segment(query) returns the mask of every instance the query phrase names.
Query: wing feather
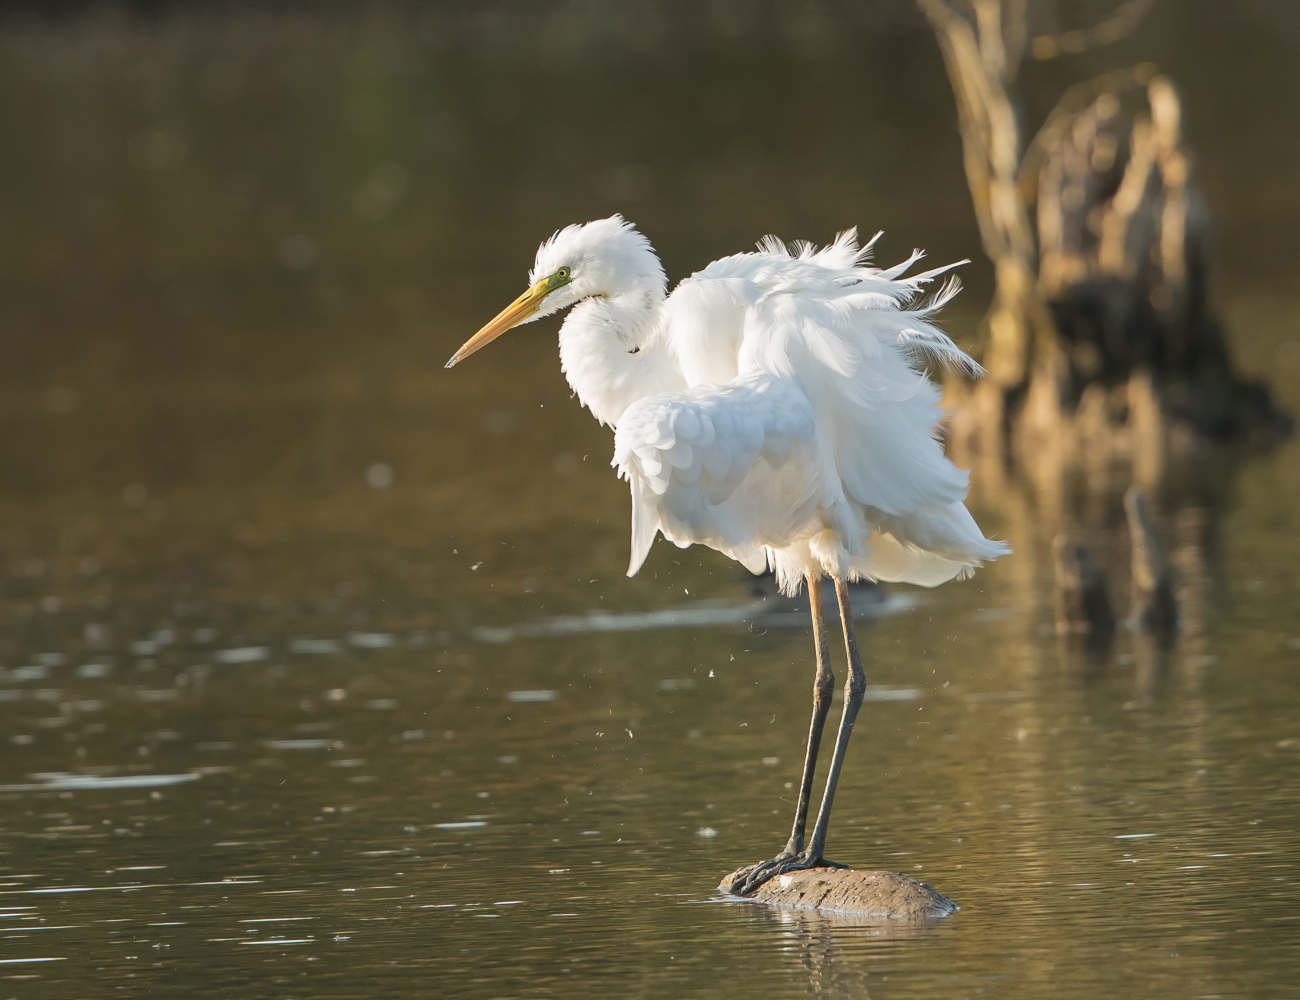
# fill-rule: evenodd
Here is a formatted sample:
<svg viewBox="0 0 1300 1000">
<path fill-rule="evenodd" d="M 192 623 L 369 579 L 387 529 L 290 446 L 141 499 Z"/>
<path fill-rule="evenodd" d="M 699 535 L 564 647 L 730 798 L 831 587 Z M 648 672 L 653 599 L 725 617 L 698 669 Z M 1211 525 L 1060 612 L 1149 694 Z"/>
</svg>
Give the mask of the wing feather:
<svg viewBox="0 0 1300 1000">
<path fill-rule="evenodd" d="M 924 255 L 918 250 L 896 266 L 880 270 L 867 264 L 879 234 L 859 250 L 856 230 L 847 230 L 825 248 L 768 237 L 753 252 L 720 259 L 678 286 L 666 303 L 663 330 L 690 390 L 634 403 L 617 427 L 615 463 L 642 499 L 635 508 L 632 573 L 641 565 L 656 529 L 678 544 L 703 542 L 751 565 L 772 562 L 785 589 L 797 587 L 800 574 L 818 566 L 855 575 L 935 586 L 1009 550 L 985 538 L 966 510 L 967 475 L 947 460 L 938 436 L 939 392 L 927 376 L 927 366 L 938 361 L 974 377 L 983 371 L 932 319 L 961 287 L 951 276 L 927 299 L 923 289 L 958 264 L 906 275 Z"/>
<path fill-rule="evenodd" d="M 643 564 L 657 530 L 679 545 L 701 542 L 731 555 L 758 572 L 767 565 L 764 547 L 786 544 L 798 534 L 810 517 L 820 491 L 808 487 L 809 480 L 815 478 L 813 406 L 794 384 L 765 373 L 756 373 L 725 384 L 703 384 L 684 392 L 655 395 L 634 403 L 621 417 L 615 435 L 614 465 L 631 486 L 633 498 L 632 550 L 628 575 L 634 575 Z"/>
</svg>

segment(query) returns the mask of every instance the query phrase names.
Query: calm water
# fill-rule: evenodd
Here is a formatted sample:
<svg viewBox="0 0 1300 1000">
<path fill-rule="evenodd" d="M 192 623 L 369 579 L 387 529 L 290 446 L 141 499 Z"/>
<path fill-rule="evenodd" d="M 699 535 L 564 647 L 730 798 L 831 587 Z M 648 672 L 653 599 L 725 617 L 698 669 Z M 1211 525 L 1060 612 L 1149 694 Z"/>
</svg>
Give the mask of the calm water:
<svg viewBox="0 0 1300 1000">
<path fill-rule="evenodd" d="M 1054 513 L 1017 491 L 977 497 L 979 519 L 1018 551 L 968 583 L 859 596 L 870 691 L 839 792 L 829 852 L 838 861 L 917 874 L 963 907 L 937 927 L 867 925 L 719 900 L 717 879 L 784 843 L 808 720 L 812 645 L 801 615 L 716 554 L 658 545 L 639 578 L 626 580 L 627 492 L 606 466 L 611 440 L 571 399 L 556 363 L 552 324 L 520 331 L 449 374 L 444 358 L 520 288 L 536 241 L 561 224 L 621 209 L 642 224 L 678 276 L 767 232 L 823 237 L 851 223 L 886 228 L 885 257 L 925 244 L 937 259 L 977 254 L 942 67 L 904 4 L 870 15 L 715 5 L 707 17 L 666 6 L 533 16 L 513 7 L 409 21 L 381 12 L 347 21 L 244 15 L 4 23 L 0 36 L 3 389 L 0 424 L 0 998 L 189 993 L 195 997 L 938 997 L 1293 997 L 1300 956 L 1300 444 L 1263 454 L 1203 456 L 1192 487 L 1159 503 L 1188 622 L 1168 648 L 1124 632 L 1103 650 L 1074 650 L 1051 636 L 1049 541 L 1062 517 L 1111 557 L 1121 611 L 1126 550 L 1116 490 Z M 1261 3 L 1254 15 L 1161 13 L 1120 55 L 1156 54 L 1183 82 L 1205 190 L 1222 228 L 1221 299 L 1242 363 L 1300 409 L 1295 252 L 1300 141 L 1275 123 L 1296 115 L 1295 35 Z M 979 264 L 950 327 L 969 338 L 989 284 Z M 1060 69 L 1029 68 L 1045 91 Z"/>
</svg>

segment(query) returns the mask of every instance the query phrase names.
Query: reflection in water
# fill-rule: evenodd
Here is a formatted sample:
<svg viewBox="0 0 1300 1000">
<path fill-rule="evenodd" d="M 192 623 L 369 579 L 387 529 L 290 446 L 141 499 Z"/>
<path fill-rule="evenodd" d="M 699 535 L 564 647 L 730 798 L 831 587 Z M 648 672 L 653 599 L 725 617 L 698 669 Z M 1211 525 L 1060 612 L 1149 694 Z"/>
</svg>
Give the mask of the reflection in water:
<svg viewBox="0 0 1300 1000">
<path fill-rule="evenodd" d="M 796 957 L 806 976 L 805 995 L 814 997 L 831 996 L 870 997 L 873 978 L 880 984 L 877 993 L 887 989 L 889 964 L 898 942 L 914 942 L 936 937 L 939 933 L 937 923 L 890 920 L 870 921 L 842 914 L 778 907 L 752 906 L 754 922 L 768 927 L 775 924 L 780 949 L 786 956 Z"/>
<path fill-rule="evenodd" d="M 92 774 L 38 773 L 30 775 L 38 782 L 33 784 L 0 785 L 0 792 L 57 791 L 68 791 L 101 789 L 162 787 L 196 780 L 200 776 L 196 773 L 174 774 L 153 774 L 106 776 Z"/>
<path fill-rule="evenodd" d="M 857 222 L 956 260 L 976 246 L 963 183 L 942 65 L 923 26 L 799 8 L 702 5 L 694 28 L 665 17 L 655 31 L 599 5 L 571 32 L 567 20 L 434 12 L 427 21 L 223 13 L 0 24 L 6 358 L 0 420 L 0 976 L 12 993 L 59 997 L 117 990 L 204 996 L 943 996 L 1283 995 L 1292 987 L 1297 753 L 1296 445 L 1223 471 L 1202 462 L 1201 489 L 1152 497 L 1185 619 L 1169 651 L 1120 629 L 1106 648 L 1075 653 L 1052 630 L 1050 540 L 1071 530 L 1109 567 L 1116 614 L 1127 614 L 1119 488 L 1062 492 L 1078 506 L 1048 507 L 1031 491 L 987 492 L 981 518 L 1018 549 L 977 580 L 925 594 L 888 588 L 861 630 L 873 704 L 836 799 L 839 859 L 919 875 L 963 906 L 943 927 L 910 935 L 712 900 L 719 877 L 784 837 L 806 726 L 809 637 L 719 558 L 658 546 L 641 577 L 626 581 L 627 493 L 605 466 L 611 440 L 567 397 L 549 328 L 521 332 L 497 364 L 446 381 L 440 364 L 478 321 L 482 302 L 508 297 L 535 239 L 561 223 L 623 210 L 652 232 L 675 276 L 771 230 L 811 236 Z M 1234 142 L 1194 142 L 1221 191 L 1230 328 L 1251 333 L 1238 356 L 1298 387 L 1294 292 L 1282 277 L 1288 187 L 1241 172 L 1286 158 L 1238 156 L 1285 112 L 1299 88 L 1275 86 L 1263 112 L 1223 68 L 1226 51 L 1268 82 L 1293 65 L 1267 31 L 1190 6 L 1151 23 L 1162 66 L 1208 92 L 1188 126 Z M 987 278 L 976 265 L 954 336 L 982 311 Z M 558 92 L 567 109 L 542 121 L 528 102 Z"/>
<path fill-rule="evenodd" d="M 806 626 L 808 618 L 806 593 L 795 599 L 784 598 L 774 591 L 768 595 L 737 604 L 725 600 L 700 602 L 654 612 L 631 612 L 619 614 L 599 611 L 579 616 L 561 616 L 534 622 L 501 627 L 471 627 L 470 637 L 480 642 L 503 643 L 522 638 L 613 632 L 636 632 L 670 628 L 695 628 L 731 625 L 748 625 L 754 628 L 785 628 Z M 853 610 L 853 619 L 869 619 L 910 611 L 923 602 L 915 593 L 883 593 L 876 587 L 862 585 L 849 588 L 857 598 Z M 828 620 L 838 621 L 839 609 L 823 600 Z"/>
</svg>

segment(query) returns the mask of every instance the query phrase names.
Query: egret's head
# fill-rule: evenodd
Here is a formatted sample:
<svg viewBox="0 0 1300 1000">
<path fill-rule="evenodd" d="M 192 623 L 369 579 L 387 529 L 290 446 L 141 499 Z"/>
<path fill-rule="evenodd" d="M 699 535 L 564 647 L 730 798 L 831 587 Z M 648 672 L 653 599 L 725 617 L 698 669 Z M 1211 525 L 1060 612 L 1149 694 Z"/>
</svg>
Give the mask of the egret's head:
<svg viewBox="0 0 1300 1000">
<path fill-rule="evenodd" d="M 556 233 L 539 247 L 534 266 L 529 276 L 530 288 L 463 345 L 446 364 L 451 367 L 512 328 L 556 312 L 584 299 L 645 291 L 662 297 L 665 283 L 662 266 L 646 238 L 618 214 L 581 225 L 572 225 Z"/>
</svg>

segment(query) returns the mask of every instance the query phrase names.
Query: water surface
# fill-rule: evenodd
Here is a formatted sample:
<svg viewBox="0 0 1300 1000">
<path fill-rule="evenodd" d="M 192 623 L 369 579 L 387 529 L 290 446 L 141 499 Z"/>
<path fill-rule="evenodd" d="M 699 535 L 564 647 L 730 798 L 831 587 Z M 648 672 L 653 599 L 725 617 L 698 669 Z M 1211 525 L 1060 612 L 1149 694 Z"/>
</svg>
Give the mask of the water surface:
<svg viewBox="0 0 1300 1000">
<path fill-rule="evenodd" d="M 2 35 L 5 368 L 0 374 L 0 996 L 191 995 L 198 997 L 1294 996 L 1300 788 L 1300 478 L 1297 448 L 1204 457 L 1196 491 L 1156 498 L 1188 615 L 1168 645 L 1123 632 L 1107 648 L 1077 650 L 1049 635 L 1051 512 L 1016 491 L 976 496 L 979 520 L 1018 550 L 968 583 L 858 597 L 870 690 L 840 787 L 829 852 L 838 861 L 918 875 L 963 909 L 937 926 L 869 925 L 718 899 L 718 878 L 784 843 L 810 708 L 811 644 L 801 613 L 716 554 L 657 545 L 640 577 L 626 580 L 628 497 L 607 466 L 611 440 L 571 398 L 556 364 L 553 324 L 522 330 L 448 374 L 445 356 L 520 289 L 534 244 L 558 225 L 621 209 L 644 225 L 677 277 L 772 230 L 816 238 L 850 223 L 887 228 L 886 257 L 926 244 L 938 260 L 977 254 L 941 63 L 910 16 L 733 20 L 719 4 L 694 30 L 603 15 L 571 21 L 497 13 L 418 20 L 249 15 L 7 22 Z M 1223 226 L 1222 307 L 1247 370 L 1267 374 L 1291 409 L 1300 406 L 1294 262 L 1296 138 L 1265 128 L 1300 88 L 1263 109 L 1246 96 L 1294 77 L 1294 40 L 1260 18 L 1160 15 L 1141 39 L 1185 79 L 1204 185 Z M 1117 487 L 1070 514 L 1112 564 L 1121 612 L 1126 554 Z M 969 341 L 988 281 L 979 264 L 949 328 Z M 543 121 L 532 110 L 558 96 L 568 113 Z"/>
</svg>

